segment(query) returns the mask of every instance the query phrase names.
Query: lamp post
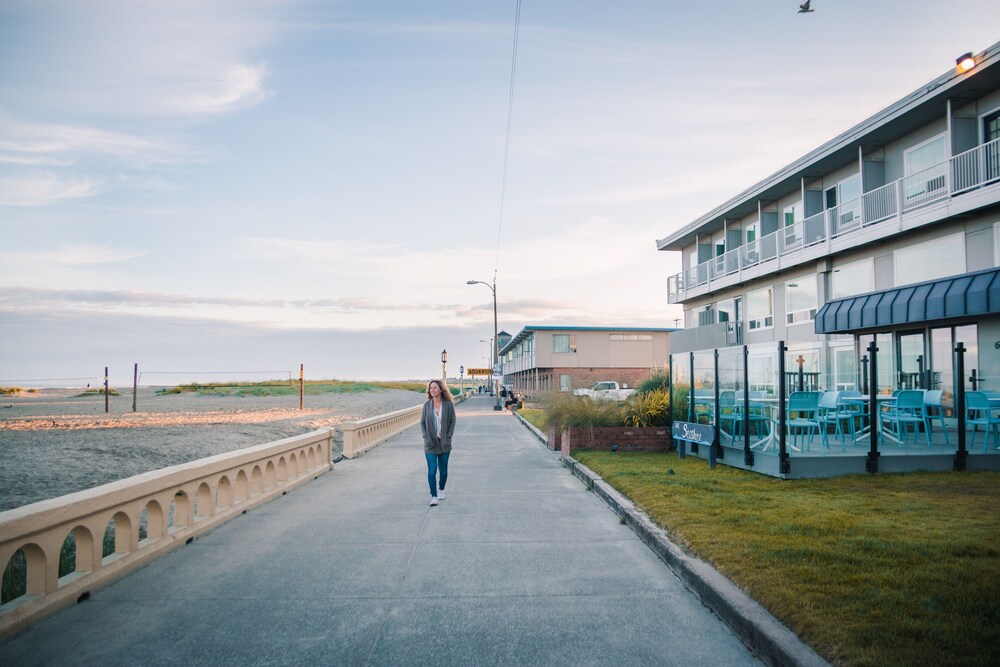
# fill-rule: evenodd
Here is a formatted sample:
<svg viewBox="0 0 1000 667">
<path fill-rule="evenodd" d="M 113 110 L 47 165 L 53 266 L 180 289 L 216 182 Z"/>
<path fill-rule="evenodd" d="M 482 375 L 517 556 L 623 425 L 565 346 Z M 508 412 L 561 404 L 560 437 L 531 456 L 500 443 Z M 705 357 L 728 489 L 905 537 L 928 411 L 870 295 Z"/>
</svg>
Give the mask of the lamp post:
<svg viewBox="0 0 1000 667">
<path fill-rule="evenodd" d="M 460 394 L 464 395 L 464 365 L 460 365 Z"/>
<path fill-rule="evenodd" d="M 446 367 L 448 356 L 446 349 L 444 349 L 441 354 L 442 370 L 442 380 L 446 385 Z"/>
<path fill-rule="evenodd" d="M 493 362 L 492 369 L 493 374 L 497 373 L 498 361 L 497 339 L 498 335 L 497 304 L 495 277 L 493 284 L 487 283 L 483 281 L 473 280 L 467 280 L 468 285 L 482 284 L 486 286 L 491 290 L 493 297 L 494 323 L 494 336 L 491 345 L 491 354 Z M 501 410 L 499 391 L 496 391 L 497 402 L 493 410 Z M 495 382 L 491 380 L 491 385 L 495 386 Z"/>
</svg>

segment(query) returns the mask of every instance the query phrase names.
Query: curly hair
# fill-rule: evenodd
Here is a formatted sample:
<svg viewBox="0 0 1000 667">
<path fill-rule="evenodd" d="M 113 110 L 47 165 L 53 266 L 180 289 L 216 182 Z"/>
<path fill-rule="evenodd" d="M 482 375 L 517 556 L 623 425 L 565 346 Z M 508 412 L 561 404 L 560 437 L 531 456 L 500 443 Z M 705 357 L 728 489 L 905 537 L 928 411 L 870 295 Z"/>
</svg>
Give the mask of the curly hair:
<svg viewBox="0 0 1000 667">
<path fill-rule="evenodd" d="M 443 380 L 434 379 L 428 382 L 426 393 L 428 399 L 432 398 L 429 389 L 431 384 L 437 384 L 441 392 L 441 396 L 442 400 L 452 402 L 452 395 L 446 384 Z"/>
</svg>

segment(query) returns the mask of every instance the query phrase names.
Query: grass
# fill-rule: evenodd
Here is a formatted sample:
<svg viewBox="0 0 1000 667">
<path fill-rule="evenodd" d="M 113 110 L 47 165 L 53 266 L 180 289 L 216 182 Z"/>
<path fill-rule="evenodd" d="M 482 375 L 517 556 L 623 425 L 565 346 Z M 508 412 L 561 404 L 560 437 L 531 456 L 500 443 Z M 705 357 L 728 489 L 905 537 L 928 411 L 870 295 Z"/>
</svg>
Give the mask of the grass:
<svg viewBox="0 0 1000 667">
<path fill-rule="evenodd" d="M 38 390 L 35 388 L 30 388 L 26 389 L 19 386 L 11 386 L 9 387 L 0 387 L 0 395 L 17 395 L 23 393 L 37 393 Z"/>
<path fill-rule="evenodd" d="M 546 431 L 548 424 L 548 419 L 545 409 L 529 408 L 523 408 L 517 411 L 522 417 L 544 433 Z"/>
<path fill-rule="evenodd" d="M 779 480 L 723 466 L 710 470 L 704 460 L 641 452 L 618 453 L 577 451 L 574 456 L 638 504 L 680 544 L 710 562 L 834 664 L 866 666 L 907 665 L 1000 665 L 1000 512 L 996 511 L 1000 473 L 986 472 L 884 474 L 808 480 Z"/>
<path fill-rule="evenodd" d="M 104 396 L 106 391 L 102 388 L 91 388 L 77 395 L 77 397 L 81 397 Z M 122 396 L 121 392 L 113 388 L 109 388 L 107 392 L 109 396 Z"/>
<path fill-rule="evenodd" d="M 213 383 L 200 384 L 196 383 L 175 386 L 158 390 L 158 394 L 171 394 L 194 393 L 200 395 L 269 396 L 299 395 L 299 384 L 297 380 L 273 380 L 262 382 Z M 383 389 L 394 389 L 421 392 L 426 390 L 426 383 L 401 381 L 385 382 L 360 382 L 336 380 L 316 380 L 304 382 L 304 393 L 308 395 L 331 393 L 351 393 L 377 391 Z"/>
</svg>

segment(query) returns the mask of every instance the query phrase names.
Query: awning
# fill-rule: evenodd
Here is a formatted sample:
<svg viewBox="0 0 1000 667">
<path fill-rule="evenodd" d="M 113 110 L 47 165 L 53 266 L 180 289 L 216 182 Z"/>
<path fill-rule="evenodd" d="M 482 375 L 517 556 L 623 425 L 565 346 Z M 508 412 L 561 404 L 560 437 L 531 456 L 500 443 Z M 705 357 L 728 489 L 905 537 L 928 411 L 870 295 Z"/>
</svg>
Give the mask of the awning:
<svg viewBox="0 0 1000 667">
<path fill-rule="evenodd" d="M 959 275 L 923 283 L 830 301 L 821 308 L 815 318 L 815 329 L 817 334 L 847 333 L 881 327 L 914 324 L 1000 312 L 1000 267 L 983 271 Z"/>
</svg>

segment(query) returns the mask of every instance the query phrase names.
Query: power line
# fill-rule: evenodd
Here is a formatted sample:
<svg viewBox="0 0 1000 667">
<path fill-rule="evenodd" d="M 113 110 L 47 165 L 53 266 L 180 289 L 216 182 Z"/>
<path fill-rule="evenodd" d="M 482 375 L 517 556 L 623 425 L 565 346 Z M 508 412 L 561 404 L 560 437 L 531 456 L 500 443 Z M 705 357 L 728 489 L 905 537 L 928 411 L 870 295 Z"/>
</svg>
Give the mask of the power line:
<svg viewBox="0 0 1000 667">
<path fill-rule="evenodd" d="M 510 79 L 509 88 L 505 144 L 498 226 L 497 244 L 493 283 L 495 286 L 499 263 L 504 209 L 507 169 L 508 164 L 515 82 L 517 56 L 521 7 L 521 0 L 517 0 L 516 5 Z"/>
</svg>

